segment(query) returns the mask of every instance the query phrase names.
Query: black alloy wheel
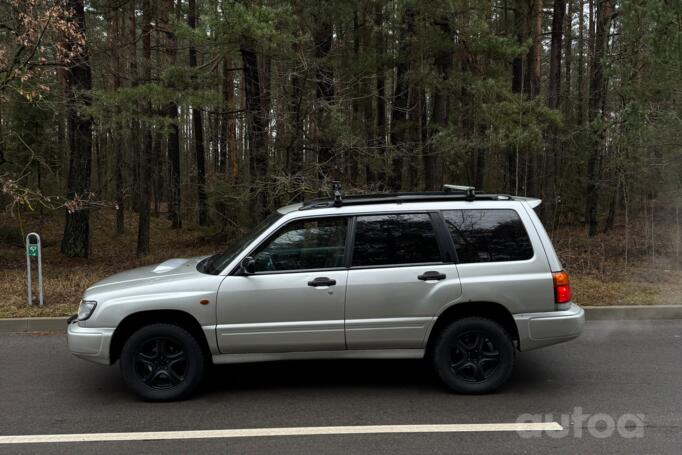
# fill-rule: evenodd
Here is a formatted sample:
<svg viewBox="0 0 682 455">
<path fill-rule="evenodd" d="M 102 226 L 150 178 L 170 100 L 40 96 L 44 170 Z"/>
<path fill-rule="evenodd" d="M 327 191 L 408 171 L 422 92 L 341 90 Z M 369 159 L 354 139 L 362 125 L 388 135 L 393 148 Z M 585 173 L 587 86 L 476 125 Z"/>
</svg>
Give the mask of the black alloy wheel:
<svg viewBox="0 0 682 455">
<path fill-rule="evenodd" d="M 139 329 L 130 336 L 123 347 L 120 359 L 122 376 L 129 389 L 142 398 L 149 401 L 170 401 L 183 399 L 190 395 L 200 383 L 204 373 L 207 357 L 197 339 L 184 328 L 171 324 L 160 323 L 145 326 Z"/>
<path fill-rule="evenodd" d="M 500 353 L 490 337 L 485 332 L 474 330 L 462 334 L 458 336 L 450 352 L 450 367 L 453 373 L 468 382 L 478 383 L 486 380 L 493 374 L 500 363 Z"/>
<path fill-rule="evenodd" d="M 176 340 L 166 337 L 155 337 L 148 340 L 140 345 L 135 356 L 135 369 L 138 379 L 150 387 L 160 390 L 168 389 L 178 385 L 184 381 L 188 365 L 186 354 L 182 347 Z"/>
<path fill-rule="evenodd" d="M 494 321 L 483 317 L 466 317 L 454 321 L 441 331 L 433 346 L 431 354 L 434 367 L 442 382 L 455 392 L 469 394 L 480 394 L 492 392 L 500 387 L 509 377 L 513 368 L 515 353 L 515 347 L 511 337 L 501 325 Z"/>
</svg>

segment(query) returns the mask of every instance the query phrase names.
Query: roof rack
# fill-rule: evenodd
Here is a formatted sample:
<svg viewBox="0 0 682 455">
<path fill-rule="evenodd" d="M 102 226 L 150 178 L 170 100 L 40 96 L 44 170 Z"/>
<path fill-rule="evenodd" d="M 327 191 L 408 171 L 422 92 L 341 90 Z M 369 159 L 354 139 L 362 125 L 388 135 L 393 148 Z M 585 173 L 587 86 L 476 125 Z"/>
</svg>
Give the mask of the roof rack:
<svg viewBox="0 0 682 455">
<path fill-rule="evenodd" d="M 299 210 L 307 210 L 323 208 L 382 203 L 436 202 L 437 201 L 460 200 L 470 201 L 479 200 L 512 200 L 511 196 L 503 194 L 498 194 L 476 193 L 474 187 L 453 185 L 444 185 L 444 191 L 410 192 L 382 193 L 368 194 L 345 196 L 341 190 L 341 186 L 339 182 L 332 182 L 333 197 L 329 198 L 321 198 L 304 201 Z"/>
<path fill-rule="evenodd" d="M 341 190 L 341 183 L 337 181 L 333 181 L 335 182 L 332 182 L 332 188 L 334 201 L 334 205 L 335 207 L 339 207 L 343 205 L 343 194 Z"/>
</svg>

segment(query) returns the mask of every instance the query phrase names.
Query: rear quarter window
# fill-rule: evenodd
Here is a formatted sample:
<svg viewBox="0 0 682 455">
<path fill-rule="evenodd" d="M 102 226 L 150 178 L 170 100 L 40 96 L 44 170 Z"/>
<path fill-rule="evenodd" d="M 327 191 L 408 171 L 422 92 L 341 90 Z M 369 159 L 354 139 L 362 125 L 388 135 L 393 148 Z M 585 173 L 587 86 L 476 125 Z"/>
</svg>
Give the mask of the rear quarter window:
<svg viewBox="0 0 682 455">
<path fill-rule="evenodd" d="M 512 209 L 466 209 L 462 210 L 443 211 L 443 216 L 456 250 L 459 263 L 479 263 L 528 260 L 533 257 L 533 250 L 528 234 L 522 221 L 517 212 Z"/>
</svg>

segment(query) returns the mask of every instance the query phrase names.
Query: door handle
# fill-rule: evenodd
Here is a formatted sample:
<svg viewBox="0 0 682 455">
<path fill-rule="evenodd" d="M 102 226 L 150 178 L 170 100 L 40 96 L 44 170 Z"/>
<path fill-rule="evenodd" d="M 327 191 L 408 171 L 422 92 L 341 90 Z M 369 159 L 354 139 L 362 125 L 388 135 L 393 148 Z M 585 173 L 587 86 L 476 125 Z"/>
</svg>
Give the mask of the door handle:
<svg viewBox="0 0 682 455">
<path fill-rule="evenodd" d="M 442 280 L 446 278 L 446 275 L 436 271 L 428 271 L 423 274 L 418 276 L 418 279 L 423 281 Z"/>
<path fill-rule="evenodd" d="M 332 286 L 336 285 L 336 280 L 328 278 L 329 277 L 318 277 L 309 282 L 308 280 L 308 286 L 316 287 L 325 286 Z"/>
</svg>

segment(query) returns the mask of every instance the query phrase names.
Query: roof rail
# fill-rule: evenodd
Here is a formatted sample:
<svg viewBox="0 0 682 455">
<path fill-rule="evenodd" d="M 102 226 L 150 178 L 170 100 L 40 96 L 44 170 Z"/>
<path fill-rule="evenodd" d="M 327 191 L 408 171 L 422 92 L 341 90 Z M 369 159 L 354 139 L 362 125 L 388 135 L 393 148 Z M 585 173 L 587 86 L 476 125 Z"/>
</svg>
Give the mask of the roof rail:
<svg viewBox="0 0 682 455">
<path fill-rule="evenodd" d="M 411 192 L 385 193 L 366 194 L 346 196 L 341 190 L 341 186 L 339 182 L 332 182 L 332 193 L 331 197 L 314 199 L 303 202 L 299 210 L 310 210 L 312 209 L 383 203 L 435 202 L 440 201 L 446 201 L 463 200 L 467 201 L 482 200 L 512 200 L 511 196 L 502 194 L 497 194 L 475 193 L 475 188 L 453 185 L 445 185 L 443 191 Z"/>
</svg>

